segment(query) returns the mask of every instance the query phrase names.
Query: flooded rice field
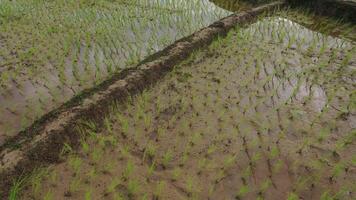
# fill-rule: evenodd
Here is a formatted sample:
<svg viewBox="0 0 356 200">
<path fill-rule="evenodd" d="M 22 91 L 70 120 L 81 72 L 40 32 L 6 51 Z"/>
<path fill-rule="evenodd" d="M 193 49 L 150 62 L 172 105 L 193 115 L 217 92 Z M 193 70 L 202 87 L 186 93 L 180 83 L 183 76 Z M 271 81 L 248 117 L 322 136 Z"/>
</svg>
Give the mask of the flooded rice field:
<svg viewBox="0 0 356 200">
<path fill-rule="evenodd" d="M 356 133 L 356 72 L 355 41 L 342 35 L 353 35 L 348 32 L 338 36 L 323 34 L 295 22 L 299 19 L 312 19 L 307 13 L 296 15 L 295 11 L 276 11 L 271 15 L 265 15 L 252 24 L 235 27 L 225 38 L 218 38 L 207 48 L 196 52 L 155 85 L 133 98 L 125 105 L 115 105 L 104 121 L 104 129 L 100 129 L 88 120 L 78 127 L 83 136 L 79 153 L 67 144 L 62 153 L 68 155 L 61 163 L 45 168 L 40 168 L 27 179 L 29 183 L 21 194 L 21 199 L 127 199 L 284 199 L 292 200 L 303 199 L 355 199 L 356 159 L 355 137 Z"/>
<path fill-rule="evenodd" d="M 144 58 L 162 49 L 176 40 L 189 35 L 198 30 L 232 13 L 216 6 L 207 0 L 156 0 L 152 1 L 140 0 L 100 1 L 79 1 L 71 0 L 67 1 L 57 0 L 53 1 L 21 0 L 0 0 L 0 145 L 30 125 L 37 119 L 52 110 L 58 107 L 82 91 L 97 85 L 122 69 L 133 67 Z"/>
</svg>

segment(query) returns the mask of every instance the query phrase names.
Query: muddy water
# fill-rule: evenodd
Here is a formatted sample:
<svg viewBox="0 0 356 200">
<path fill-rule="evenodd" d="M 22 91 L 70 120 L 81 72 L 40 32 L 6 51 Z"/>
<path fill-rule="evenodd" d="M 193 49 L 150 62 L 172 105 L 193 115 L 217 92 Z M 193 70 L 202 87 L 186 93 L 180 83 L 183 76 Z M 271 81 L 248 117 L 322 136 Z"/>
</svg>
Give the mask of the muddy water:
<svg viewBox="0 0 356 200">
<path fill-rule="evenodd" d="M 318 199 L 332 196 L 338 199 L 354 199 L 355 155 L 354 127 L 356 114 L 354 102 L 355 80 L 350 71 L 355 69 L 354 43 L 344 41 L 340 44 L 339 39 L 318 34 L 288 20 L 276 17 L 262 20 L 248 27 L 232 31 L 226 39 L 213 43 L 209 48 L 197 53 L 178 67 L 152 88 L 131 100 L 127 106 L 118 106 L 105 121 L 105 130 L 97 131 L 89 122 L 82 132 L 90 135 L 88 140 L 82 141 L 82 150 L 77 154 L 71 154 L 69 159 L 36 177 L 41 183 L 28 188 L 23 194 L 23 198 L 50 196 L 54 199 L 72 198 L 79 199 L 89 195 L 94 199 L 136 199 L 142 197 L 149 199 L 268 199 Z M 303 33 L 304 40 L 284 39 L 283 30 L 292 38 L 297 37 Z M 321 55 L 320 38 L 327 47 Z M 312 45 L 315 40 L 316 46 Z"/>
<path fill-rule="evenodd" d="M 221 9 L 208 1 L 174 1 L 163 0 L 159 1 L 133 1 L 114 3 L 107 3 L 86 7 L 74 8 L 56 1 L 46 3 L 41 5 L 33 3 L 33 11 L 23 8 L 24 16 L 16 20 L 7 22 L 0 30 L 0 125 L 0 146 L 6 139 L 15 135 L 21 130 L 27 127 L 43 115 L 56 108 L 83 90 L 94 86 L 106 79 L 113 73 L 133 66 L 145 57 L 161 49 L 179 39 L 217 20 L 230 14 L 230 12 Z M 5 6 L 13 6 L 19 9 L 27 6 L 27 2 L 20 0 L 12 3 L 7 1 Z M 55 32 L 47 35 L 47 30 Z M 26 31 L 16 32 L 17 28 Z"/>
</svg>

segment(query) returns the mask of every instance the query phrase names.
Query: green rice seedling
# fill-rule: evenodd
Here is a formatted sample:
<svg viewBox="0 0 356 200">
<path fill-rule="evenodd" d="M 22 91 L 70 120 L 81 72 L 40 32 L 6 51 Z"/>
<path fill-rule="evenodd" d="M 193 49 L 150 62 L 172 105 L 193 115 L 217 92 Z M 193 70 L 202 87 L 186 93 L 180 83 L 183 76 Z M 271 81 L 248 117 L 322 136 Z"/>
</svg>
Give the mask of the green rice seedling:
<svg viewBox="0 0 356 200">
<path fill-rule="evenodd" d="M 114 161 L 110 161 L 112 162 L 109 162 L 103 166 L 103 170 L 101 171 L 105 174 L 112 174 L 114 170 L 115 166 L 115 162 Z"/>
<path fill-rule="evenodd" d="M 136 180 L 132 180 L 131 178 L 128 182 L 127 187 L 129 197 L 132 197 L 139 192 L 140 186 L 139 182 Z"/>
<path fill-rule="evenodd" d="M 182 174 L 182 169 L 178 167 L 176 167 L 172 172 L 172 181 L 176 181 L 179 180 Z"/>
<path fill-rule="evenodd" d="M 128 180 L 131 175 L 134 171 L 135 170 L 134 163 L 130 160 L 128 160 L 124 171 L 123 170 L 123 175 L 122 175 L 124 180 Z"/>
<path fill-rule="evenodd" d="M 155 144 L 150 142 L 146 145 L 146 146 L 143 156 L 143 160 L 144 162 L 146 158 L 153 160 L 154 156 L 155 158 L 157 148 Z"/>
<path fill-rule="evenodd" d="M 201 142 L 202 137 L 200 133 L 196 132 L 192 134 L 189 140 L 189 142 L 191 145 L 192 146 L 193 146 L 199 142 L 200 140 Z M 190 126 L 189 124 L 188 126 Z"/>
<path fill-rule="evenodd" d="M 330 129 L 328 128 L 325 128 L 321 129 L 318 135 L 318 138 L 317 139 L 319 143 L 324 141 L 330 134 Z"/>
<path fill-rule="evenodd" d="M 120 124 L 121 125 L 122 133 L 125 139 L 128 135 L 129 131 L 129 122 L 127 118 L 126 118 L 121 114 L 120 113 L 116 113 L 116 117 Z"/>
<path fill-rule="evenodd" d="M 212 146 L 211 144 L 206 152 L 208 156 L 212 154 L 217 150 L 218 150 L 218 147 L 216 145 L 212 144 Z"/>
<path fill-rule="evenodd" d="M 306 189 L 307 188 L 307 184 L 312 181 L 312 178 L 314 177 L 298 177 L 298 178 L 293 187 L 294 188 L 293 191 L 301 191 Z"/>
<path fill-rule="evenodd" d="M 352 144 L 356 137 L 356 131 L 354 130 L 351 131 L 343 137 L 339 139 L 338 140 L 336 143 L 335 148 L 340 151 L 343 150 L 351 144 Z"/>
<path fill-rule="evenodd" d="M 160 138 L 164 136 L 165 136 L 166 132 L 165 134 L 165 129 L 162 127 L 158 127 L 157 130 L 157 137 Z"/>
<path fill-rule="evenodd" d="M 124 200 L 125 199 L 123 195 L 121 193 L 115 192 L 113 196 L 113 199 L 116 200 Z"/>
<path fill-rule="evenodd" d="M 200 160 L 199 158 L 198 165 L 198 175 L 200 175 L 204 169 L 206 169 L 208 161 L 207 158 L 201 158 Z"/>
<path fill-rule="evenodd" d="M 148 168 L 148 178 L 152 176 L 156 168 L 156 164 L 154 160 L 152 163 Z"/>
<path fill-rule="evenodd" d="M 64 143 L 63 147 L 60 153 L 60 157 L 62 157 L 66 154 L 72 153 L 73 151 L 72 147 L 68 144 L 66 143 Z"/>
<path fill-rule="evenodd" d="M 243 172 L 242 177 L 243 180 L 247 180 L 251 177 L 252 173 L 252 169 L 250 165 L 247 167 L 246 168 Z"/>
<path fill-rule="evenodd" d="M 167 150 L 163 156 L 162 160 L 162 164 L 164 168 L 167 168 L 169 164 L 172 160 L 173 159 L 173 155 L 171 151 L 172 150 Z"/>
<path fill-rule="evenodd" d="M 227 169 L 233 166 L 236 161 L 236 155 L 228 155 L 224 160 L 224 169 Z"/>
<path fill-rule="evenodd" d="M 111 193 L 115 192 L 116 188 L 121 184 L 121 182 L 118 178 L 114 177 L 108 186 L 107 185 L 106 192 L 107 194 L 111 194 Z"/>
<path fill-rule="evenodd" d="M 270 179 L 266 179 L 261 185 L 260 187 L 260 191 L 262 194 L 266 192 L 272 184 L 272 181 Z"/>
<path fill-rule="evenodd" d="M 350 50 L 352 51 L 348 51 L 345 56 L 343 60 L 342 59 L 341 68 L 344 68 L 349 65 L 350 62 L 354 54 L 354 50 Z"/>
<path fill-rule="evenodd" d="M 166 182 L 164 181 L 158 181 L 157 185 L 156 186 L 155 190 L 153 194 L 153 198 L 157 200 L 162 198 L 162 194 L 166 187 Z"/>
<path fill-rule="evenodd" d="M 214 183 L 217 184 L 227 176 L 227 174 L 226 170 L 225 170 L 221 168 L 222 169 L 219 169 L 215 176 L 215 180 Z"/>
<path fill-rule="evenodd" d="M 20 178 L 14 181 L 12 186 L 11 187 L 9 194 L 9 200 L 17 200 L 19 195 L 21 191 L 24 187 L 26 182 L 27 182 L 28 177 L 20 177 Z"/>
<path fill-rule="evenodd" d="M 112 123 L 108 117 L 105 117 L 104 122 L 105 129 L 110 133 L 108 134 L 112 134 L 113 132 L 112 127 Z"/>
<path fill-rule="evenodd" d="M 299 200 L 299 197 L 294 193 L 292 192 L 288 194 L 287 200 Z"/>
<path fill-rule="evenodd" d="M 320 198 L 320 200 L 332 200 L 335 198 L 331 195 L 330 195 L 329 191 L 324 191 L 326 192 L 323 192 Z"/>
<path fill-rule="evenodd" d="M 332 173 L 331 180 L 340 176 L 345 170 L 345 164 L 340 162 L 338 163 L 333 166 Z"/>
<path fill-rule="evenodd" d="M 87 176 L 91 179 L 89 180 L 92 180 L 96 178 L 98 174 L 96 168 L 91 168 L 87 174 L 85 175 Z"/>
<path fill-rule="evenodd" d="M 130 150 L 128 149 L 131 148 L 127 145 L 123 145 L 123 146 L 120 150 L 121 154 L 123 158 L 128 158 L 130 154 Z"/>
<path fill-rule="evenodd" d="M 85 191 L 84 198 L 86 200 L 92 200 L 92 190 L 93 189 L 89 188 Z"/>
<path fill-rule="evenodd" d="M 188 194 L 190 197 L 193 196 L 194 191 L 195 187 L 194 188 L 194 184 L 195 186 L 194 181 L 192 177 L 188 177 L 186 181 L 185 182 L 185 186 L 186 190 L 188 193 Z"/>
<path fill-rule="evenodd" d="M 45 200 L 50 200 L 54 199 L 54 196 L 52 191 L 50 190 L 47 192 L 46 193 L 43 198 Z"/>
<path fill-rule="evenodd" d="M 262 158 L 262 157 L 261 153 L 258 153 L 254 154 L 251 158 L 251 162 L 253 166 L 256 166 L 258 161 Z"/>
<path fill-rule="evenodd" d="M 246 196 L 250 191 L 250 189 L 248 185 L 242 185 L 238 190 L 237 195 L 236 193 L 235 199 L 239 200 Z"/>
<path fill-rule="evenodd" d="M 70 181 L 69 188 L 69 194 L 72 194 L 78 191 L 79 191 L 79 189 L 81 185 L 82 179 L 79 177 L 75 177 Z"/>
<path fill-rule="evenodd" d="M 280 152 L 277 145 L 275 145 L 271 148 L 270 153 L 270 158 L 273 159 L 280 155 Z"/>
<path fill-rule="evenodd" d="M 189 158 L 190 154 L 190 146 L 187 145 L 184 150 L 183 153 L 182 158 L 181 156 L 180 166 L 184 166 L 186 162 Z"/>
<path fill-rule="evenodd" d="M 70 157 L 68 162 L 69 164 L 69 165 L 74 172 L 74 173 L 78 174 L 79 173 L 83 162 L 82 159 L 78 156 L 75 155 Z"/>
<path fill-rule="evenodd" d="M 42 181 L 44 177 L 48 176 L 48 170 L 43 168 L 41 168 L 33 171 L 31 176 L 29 177 L 29 181 L 31 185 L 32 189 L 32 191 L 35 197 L 38 197 L 40 191 L 42 186 Z"/>
<path fill-rule="evenodd" d="M 91 151 L 90 157 L 91 161 L 95 162 L 93 163 L 98 163 L 100 159 L 101 159 L 103 154 L 103 150 L 101 148 L 95 147 L 94 148 L 92 152 Z"/>
<path fill-rule="evenodd" d="M 52 172 L 49 172 L 48 176 L 49 182 L 50 180 L 51 185 L 55 185 L 58 181 L 58 173 L 54 170 L 51 171 L 50 167 L 49 169 L 47 170 Z"/>
<path fill-rule="evenodd" d="M 143 115 L 144 126 L 146 131 L 150 130 L 152 121 L 152 115 L 147 113 Z"/>
<path fill-rule="evenodd" d="M 90 150 L 90 146 L 89 145 L 86 141 L 82 139 L 80 142 L 81 144 L 81 148 L 85 154 L 88 154 Z"/>
</svg>

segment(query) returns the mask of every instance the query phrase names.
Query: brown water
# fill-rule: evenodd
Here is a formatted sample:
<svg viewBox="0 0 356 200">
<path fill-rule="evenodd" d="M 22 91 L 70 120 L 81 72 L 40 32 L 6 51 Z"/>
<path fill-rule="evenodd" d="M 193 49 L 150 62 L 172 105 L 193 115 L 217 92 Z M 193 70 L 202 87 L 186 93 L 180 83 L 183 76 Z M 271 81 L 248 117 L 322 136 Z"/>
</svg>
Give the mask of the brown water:
<svg viewBox="0 0 356 200">
<path fill-rule="evenodd" d="M 350 71 L 355 69 L 356 61 L 354 57 L 348 59 L 349 51 L 354 51 L 356 44 L 337 38 L 329 37 L 309 30 L 287 19 L 275 17 L 264 19 L 244 29 L 238 29 L 231 32 L 228 37 L 195 54 L 150 89 L 134 98 L 126 106 L 120 105 L 105 121 L 105 130 L 83 129 L 89 138 L 82 141 L 82 147 L 78 154 L 73 152 L 65 162 L 53 166 L 36 177 L 37 182 L 23 193 L 23 198 L 50 196 L 54 199 L 83 199 L 86 195 L 96 199 L 136 199 L 142 197 L 149 199 L 266 199 L 270 200 L 291 198 L 316 199 L 333 196 L 338 199 L 355 199 L 353 182 L 356 177 L 354 161 L 356 150 L 354 141 L 356 118 L 354 102 L 355 80 Z M 324 42 L 326 49 L 321 53 L 320 41 Z M 290 36 L 287 40 L 283 35 L 284 30 Z M 313 40 L 317 43 L 314 49 Z M 306 40 L 295 39 L 300 37 Z"/>
<path fill-rule="evenodd" d="M 85 89 L 93 87 L 108 78 L 113 73 L 133 66 L 145 57 L 162 49 L 176 40 L 188 35 L 201 28 L 231 13 L 223 10 L 206 0 L 155 1 L 100 2 L 91 6 L 85 5 L 78 5 L 77 1 L 70 1 L 65 5 L 58 1 L 54 1 L 38 4 L 34 1 L 9 1 L 5 0 L 3 6 L 23 14 L 23 17 L 8 21 L 0 27 L 0 145 L 13 136 L 30 125 L 37 119 L 52 110 L 58 107 Z"/>
</svg>

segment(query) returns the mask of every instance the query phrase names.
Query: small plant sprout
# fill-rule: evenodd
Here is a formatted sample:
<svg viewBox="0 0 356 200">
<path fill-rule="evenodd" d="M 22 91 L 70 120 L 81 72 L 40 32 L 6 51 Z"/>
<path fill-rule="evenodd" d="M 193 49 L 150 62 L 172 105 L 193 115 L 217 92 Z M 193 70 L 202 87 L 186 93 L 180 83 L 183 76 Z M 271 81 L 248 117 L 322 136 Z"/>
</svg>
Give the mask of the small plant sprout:
<svg viewBox="0 0 356 200">
<path fill-rule="evenodd" d="M 224 160 L 224 168 L 227 169 L 233 166 L 236 161 L 236 155 L 228 155 Z"/>
<path fill-rule="evenodd" d="M 103 152 L 103 150 L 101 148 L 95 147 L 94 148 L 90 155 L 91 160 L 95 163 L 99 163 L 97 162 L 102 158 Z"/>
<path fill-rule="evenodd" d="M 188 177 L 185 183 L 185 187 L 187 192 L 188 192 L 188 194 L 190 197 L 193 196 L 194 190 L 194 182 L 192 177 Z"/>
<path fill-rule="evenodd" d="M 53 200 L 54 199 L 54 195 L 52 191 L 50 190 L 48 191 L 47 191 L 43 198 L 45 200 Z"/>
<path fill-rule="evenodd" d="M 114 192 L 113 199 L 116 200 L 125 200 L 124 196 L 120 193 L 116 192 L 115 194 Z"/>
<path fill-rule="evenodd" d="M 74 172 L 74 173 L 78 174 L 80 172 L 82 164 L 82 159 L 80 157 L 76 156 L 72 156 L 71 158 L 70 156 L 68 163 L 69 161 L 69 165 Z"/>
<path fill-rule="evenodd" d="M 332 170 L 332 177 L 329 178 L 333 179 L 339 177 L 345 170 L 345 164 L 340 162 L 336 164 L 335 165 Z"/>
<path fill-rule="evenodd" d="M 296 194 L 292 192 L 293 193 L 289 193 L 287 199 L 288 200 L 299 200 L 299 198 Z"/>
<path fill-rule="evenodd" d="M 89 145 L 86 141 L 82 139 L 80 143 L 81 143 L 81 148 L 85 154 L 88 154 L 90 150 L 90 146 Z"/>
<path fill-rule="evenodd" d="M 239 200 L 246 196 L 250 191 L 250 189 L 248 185 L 242 185 L 238 190 L 237 195 L 236 193 L 235 199 Z"/>
<path fill-rule="evenodd" d="M 329 191 L 325 191 L 325 193 L 324 191 L 320 198 L 320 200 L 333 200 L 334 198 L 330 193 Z"/>
<path fill-rule="evenodd" d="M 60 156 L 62 156 L 62 157 L 66 154 L 72 153 L 73 151 L 72 147 L 68 144 L 66 143 L 65 143 L 61 151 Z"/>
<path fill-rule="evenodd" d="M 260 187 L 260 191 L 261 193 L 265 193 L 272 184 L 271 180 L 270 179 L 266 179 L 261 185 Z"/>
<path fill-rule="evenodd" d="M 91 170 L 86 174 L 89 178 L 91 180 L 95 179 L 97 176 L 98 175 L 97 172 L 96 168 L 91 168 L 93 169 L 89 169 Z"/>
<path fill-rule="evenodd" d="M 280 153 L 280 152 L 277 146 L 273 146 L 270 151 L 270 158 L 273 159 L 277 157 Z"/>
<path fill-rule="evenodd" d="M 106 189 L 106 193 L 110 194 L 114 192 L 115 192 L 115 190 L 119 185 L 121 183 L 119 179 L 114 177 L 110 183 L 107 187 Z"/>
<path fill-rule="evenodd" d="M 124 158 L 128 158 L 130 154 L 130 150 L 128 145 L 123 145 L 121 149 L 120 150 L 121 155 L 119 159 L 122 159 L 121 156 Z"/>
<path fill-rule="evenodd" d="M 175 181 L 179 180 L 179 178 L 180 178 L 182 174 L 182 170 L 178 167 L 176 167 L 172 172 L 172 180 Z"/>
<path fill-rule="evenodd" d="M 109 118 L 107 116 L 104 120 L 104 124 L 107 131 L 111 134 L 113 133 L 112 126 L 112 124 Z"/>
<path fill-rule="evenodd" d="M 162 198 L 162 194 L 165 189 L 166 185 L 166 182 L 164 181 L 158 181 L 158 182 L 154 191 L 154 196 L 153 198 L 157 200 L 161 199 Z"/>
<path fill-rule="evenodd" d="M 126 117 L 122 115 L 123 114 L 118 113 L 117 112 L 116 117 L 119 122 L 121 126 L 122 133 L 125 139 L 128 136 L 129 132 L 129 123 L 128 119 L 124 118 Z"/>
<path fill-rule="evenodd" d="M 129 160 L 126 165 L 126 167 L 123 173 L 123 176 L 124 180 L 128 180 L 131 175 L 134 171 L 134 165 L 132 161 L 130 160 Z"/>
<path fill-rule="evenodd" d="M 84 198 L 86 200 L 92 200 L 92 190 L 93 189 L 89 188 L 85 191 Z"/>
<path fill-rule="evenodd" d="M 150 142 L 146 145 L 145 151 L 144 149 L 144 151 L 143 158 L 142 158 L 144 162 L 146 158 L 151 159 L 149 160 L 153 160 L 154 156 L 155 158 L 156 152 L 156 147 L 154 143 Z"/>
<path fill-rule="evenodd" d="M 168 152 L 167 150 L 163 156 L 162 160 L 162 164 L 164 168 L 167 168 L 169 163 L 171 162 L 173 158 L 173 154 L 172 154 L 171 150 L 168 150 Z"/>
<path fill-rule="evenodd" d="M 140 187 L 140 185 L 138 181 L 137 180 L 133 180 L 131 178 L 128 182 L 127 187 L 129 197 L 131 197 L 135 196 L 135 194 L 139 191 Z"/>
<path fill-rule="evenodd" d="M 217 151 L 218 147 L 215 145 L 210 145 L 209 148 L 208 147 L 206 154 L 207 152 L 207 156 L 211 155 L 215 152 Z"/>
<path fill-rule="evenodd" d="M 75 177 L 70 181 L 69 188 L 69 193 L 72 194 L 78 191 L 79 191 L 80 185 L 81 187 L 82 179 L 79 177 Z"/>
<path fill-rule="evenodd" d="M 41 169 L 36 169 L 30 177 L 29 179 L 30 179 L 31 184 L 34 196 L 38 196 L 40 191 L 42 187 L 42 179 L 46 176 L 48 175 L 48 171 L 49 170 L 40 168 Z"/>
<path fill-rule="evenodd" d="M 9 196 L 9 200 L 17 200 L 21 191 L 25 185 L 26 181 L 27 181 L 27 177 L 21 177 L 15 181 L 14 182 L 10 190 Z"/>
<path fill-rule="evenodd" d="M 148 168 L 148 178 L 152 176 L 156 168 L 156 165 L 154 160 L 152 163 Z"/>
</svg>

